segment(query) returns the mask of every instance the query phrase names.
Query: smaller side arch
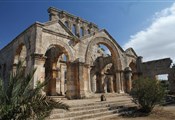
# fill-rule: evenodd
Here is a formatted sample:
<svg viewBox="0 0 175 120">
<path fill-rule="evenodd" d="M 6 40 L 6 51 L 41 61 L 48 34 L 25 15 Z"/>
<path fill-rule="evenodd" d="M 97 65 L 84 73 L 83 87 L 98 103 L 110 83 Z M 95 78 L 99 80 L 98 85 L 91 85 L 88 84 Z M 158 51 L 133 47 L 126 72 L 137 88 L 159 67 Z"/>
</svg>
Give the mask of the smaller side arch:
<svg viewBox="0 0 175 120">
<path fill-rule="evenodd" d="M 56 47 L 61 48 L 61 49 L 66 56 L 68 57 L 68 61 L 72 61 L 70 62 L 74 61 L 74 55 L 72 50 L 67 44 L 63 42 L 60 42 L 56 44 L 51 44 L 47 46 L 47 50 L 46 48 L 44 54 L 45 55 L 47 51 L 51 48 Z"/>
<path fill-rule="evenodd" d="M 27 53 L 27 49 L 25 45 L 26 44 L 21 43 L 16 49 L 14 55 L 13 64 L 18 64 L 19 61 L 23 62 L 23 66 L 26 66 L 26 61 Z"/>
<path fill-rule="evenodd" d="M 45 89 L 46 94 L 49 95 L 65 95 L 65 90 L 67 90 L 67 83 L 65 85 L 65 79 L 67 82 L 67 72 L 65 77 L 65 72 L 63 72 L 64 70 L 69 71 L 67 65 L 71 60 L 72 62 L 74 57 L 71 50 L 68 45 L 61 43 L 63 44 L 51 44 L 47 49 L 45 54 L 46 58 L 44 66 L 45 68 L 45 80 L 49 78 L 48 84 Z M 65 55 L 67 57 L 66 61 L 62 60 L 63 55 Z M 64 75 L 64 79 L 63 77 Z"/>
</svg>

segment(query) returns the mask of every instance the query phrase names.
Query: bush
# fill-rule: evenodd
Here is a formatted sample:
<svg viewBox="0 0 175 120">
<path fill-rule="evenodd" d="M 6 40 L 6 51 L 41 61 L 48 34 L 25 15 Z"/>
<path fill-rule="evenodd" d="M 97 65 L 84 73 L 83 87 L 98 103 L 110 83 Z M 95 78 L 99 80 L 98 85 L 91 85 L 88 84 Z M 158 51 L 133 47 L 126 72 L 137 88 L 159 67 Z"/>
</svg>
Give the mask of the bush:
<svg viewBox="0 0 175 120">
<path fill-rule="evenodd" d="M 139 105 L 141 111 L 146 113 L 150 113 L 157 103 L 158 105 L 164 97 L 165 95 L 165 90 L 161 85 L 160 81 L 154 79 L 146 78 L 140 78 L 138 79 L 133 81 L 133 88 L 131 90 L 131 95 L 133 99 L 133 102 Z"/>
<path fill-rule="evenodd" d="M 3 84 L 5 84 L 3 80 L 0 80 L 0 119 L 7 120 L 18 119 L 16 120 L 31 119 L 43 119 L 48 116 L 53 108 L 58 108 L 67 109 L 70 107 L 58 101 L 55 101 L 52 99 L 42 94 L 41 93 L 43 87 L 47 84 L 46 82 L 40 83 L 38 83 L 34 89 L 32 86 L 33 80 L 33 76 L 35 72 L 35 70 L 34 70 L 29 74 L 25 76 L 25 71 L 23 67 L 21 62 L 18 63 L 17 68 L 15 75 L 14 72 L 9 79 L 6 86 Z"/>
</svg>

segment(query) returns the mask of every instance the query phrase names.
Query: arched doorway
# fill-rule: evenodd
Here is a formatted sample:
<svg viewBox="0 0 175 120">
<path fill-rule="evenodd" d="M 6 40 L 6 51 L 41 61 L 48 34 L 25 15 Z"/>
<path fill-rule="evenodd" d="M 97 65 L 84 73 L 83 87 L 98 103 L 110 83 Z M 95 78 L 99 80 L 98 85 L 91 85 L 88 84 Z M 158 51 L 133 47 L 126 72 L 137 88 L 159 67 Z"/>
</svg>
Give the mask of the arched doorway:
<svg viewBox="0 0 175 120">
<path fill-rule="evenodd" d="M 105 93 L 113 93 L 114 91 L 114 87 L 115 89 L 114 85 L 114 81 L 115 83 L 114 78 L 113 69 L 113 65 L 114 64 L 110 63 L 108 64 L 102 69 L 102 73 L 104 73 L 105 77 L 102 85 Z"/>
<path fill-rule="evenodd" d="M 87 49 L 85 59 L 85 63 L 89 65 L 91 69 L 90 70 L 90 81 L 89 81 L 91 85 L 91 92 L 101 93 L 109 91 L 120 92 L 122 86 L 121 79 L 121 72 L 120 72 L 122 68 L 121 66 L 120 56 L 118 51 L 117 44 L 112 40 L 102 37 L 98 37 L 90 41 Z M 105 66 L 110 63 L 112 64 L 112 67 L 110 75 L 112 77 L 107 76 L 107 75 L 104 71 Z M 103 52 L 99 52 L 99 49 L 101 45 L 106 47 L 108 50 L 110 54 L 103 54 Z M 105 89 L 111 84 L 109 83 L 105 83 L 106 79 L 107 79 L 110 78 L 113 83 L 112 85 L 114 89 L 113 90 Z M 97 55 L 101 53 L 101 57 Z M 97 85 L 94 85 L 95 84 Z"/>
<path fill-rule="evenodd" d="M 135 62 L 132 61 L 129 65 L 129 66 L 131 69 L 132 73 L 131 80 L 139 79 L 138 78 L 137 67 Z"/>
<path fill-rule="evenodd" d="M 49 47 L 49 48 L 46 52 L 45 57 L 46 55 L 45 68 L 45 77 L 46 81 L 48 78 L 48 84 L 46 88 L 46 95 L 53 96 L 60 96 L 65 95 L 67 89 L 66 85 L 67 77 L 67 64 L 66 64 L 69 59 L 69 56 L 66 50 L 61 46 L 57 45 L 53 45 Z"/>
<path fill-rule="evenodd" d="M 137 67 L 135 62 L 133 60 L 129 65 L 129 67 L 126 67 L 125 70 L 125 80 L 124 84 L 125 88 L 124 87 L 125 91 L 125 92 L 129 93 L 130 92 L 132 88 L 132 84 L 134 80 L 138 79 Z"/>
<path fill-rule="evenodd" d="M 20 44 L 16 50 L 15 53 L 13 64 L 13 72 L 16 72 L 16 66 L 19 62 L 20 60 L 22 62 L 22 66 L 25 68 L 27 64 L 26 63 L 27 52 L 26 47 L 24 44 Z"/>
</svg>

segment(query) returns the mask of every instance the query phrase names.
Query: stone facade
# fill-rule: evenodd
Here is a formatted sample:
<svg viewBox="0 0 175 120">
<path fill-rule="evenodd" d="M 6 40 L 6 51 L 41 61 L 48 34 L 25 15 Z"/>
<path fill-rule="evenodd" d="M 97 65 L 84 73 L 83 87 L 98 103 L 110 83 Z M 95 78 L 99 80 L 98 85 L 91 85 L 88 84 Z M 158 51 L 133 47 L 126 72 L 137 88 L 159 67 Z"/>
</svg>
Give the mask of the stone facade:
<svg viewBox="0 0 175 120">
<path fill-rule="evenodd" d="M 170 69 L 172 62 L 173 61 L 169 58 L 166 58 L 162 59 L 156 60 L 145 62 L 142 63 L 141 71 L 142 71 L 144 77 L 158 78 L 155 76 L 159 75 L 164 74 L 169 74 L 171 67 Z"/>
<path fill-rule="evenodd" d="M 166 58 L 162 59 L 156 60 L 145 62 L 139 62 L 141 63 L 140 67 L 141 66 L 140 70 L 143 77 L 149 77 L 155 79 L 157 79 L 157 76 L 160 75 L 167 74 L 168 76 L 169 88 L 171 93 L 175 93 L 175 68 L 174 64 L 172 67 L 172 60 L 169 58 Z"/>
<path fill-rule="evenodd" d="M 63 95 L 69 99 L 74 99 L 85 98 L 97 93 L 122 93 L 129 92 L 132 86 L 132 80 L 137 78 L 141 73 L 141 58 L 137 56 L 137 55 L 131 47 L 124 51 L 119 45 L 113 37 L 104 29 L 99 29 L 98 26 L 93 23 L 87 21 L 66 12 L 51 7 L 48 10 L 50 18 L 49 22 L 43 23 L 37 22 L 33 24 L 23 32 L 19 35 L 0 51 L 0 57 L 1 55 L 0 64 L 0 75 L 6 82 L 11 71 L 15 71 L 17 62 L 20 60 L 24 61 L 23 65 L 26 69 L 26 74 L 33 69 L 37 68 L 36 73 L 35 71 L 33 82 L 33 86 L 35 86 L 38 80 L 43 81 L 49 78 L 49 82 L 44 91 L 47 95 Z M 99 45 L 103 44 L 111 51 L 111 55 L 106 55 L 100 50 Z"/>
</svg>

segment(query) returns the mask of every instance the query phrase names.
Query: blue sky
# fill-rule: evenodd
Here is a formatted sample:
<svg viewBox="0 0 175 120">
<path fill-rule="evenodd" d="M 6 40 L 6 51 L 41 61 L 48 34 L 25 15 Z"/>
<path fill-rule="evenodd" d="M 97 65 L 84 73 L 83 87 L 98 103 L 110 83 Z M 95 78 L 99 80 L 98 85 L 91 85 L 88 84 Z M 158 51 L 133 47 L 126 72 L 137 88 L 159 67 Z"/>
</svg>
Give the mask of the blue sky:
<svg viewBox="0 0 175 120">
<path fill-rule="evenodd" d="M 92 22 L 96 23 L 100 28 L 105 28 L 116 40 L 124 49 L 129 47 L 133 47 L 139 55 L 143 56 L 148 60 L 155 59 L 153 54 L 150 58 L 149 54 L 152 53 L 151 50 L 145 53 L 144 51 L 150 48 L 145 48 L 137 47 L 145 44 L 146 43 L 151 42 L 155 39 L 147 39 L 147 41 L 139 42 L 141 44 L 136 44 L 134 42 L 144 38 L 139 37 L 140 32 L 145 32 L 145 38 L 149 38 L 146 32 L 156 20 L 162 17 L 161 11 L 172 7 L 174 1 L 166 0 L 24 0 L 26 1 L 16 0 L 11 1 L 5 0 L 0 0 L 0 49 L 2 48 L 19 34 L 29 26 L 36 21 L 43 22 L 48 21 L 48 15 L 47 11 L 48 7 L 52 6 L 62 10 L 68 11 L 68 12 Z M 155 58 L 167 57 L 165 56 L 169 54 L 161 55 L 161 51 L 159 56 Z M 166 41 L 164 38 L 162 41 Z M 175 38 L 175 36 L 172 37 Z"/>
</svg>

